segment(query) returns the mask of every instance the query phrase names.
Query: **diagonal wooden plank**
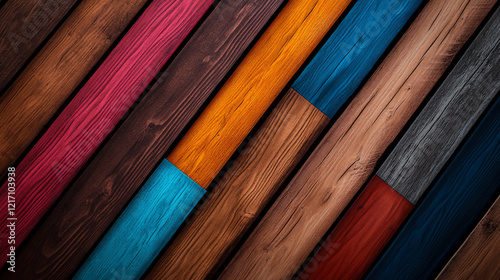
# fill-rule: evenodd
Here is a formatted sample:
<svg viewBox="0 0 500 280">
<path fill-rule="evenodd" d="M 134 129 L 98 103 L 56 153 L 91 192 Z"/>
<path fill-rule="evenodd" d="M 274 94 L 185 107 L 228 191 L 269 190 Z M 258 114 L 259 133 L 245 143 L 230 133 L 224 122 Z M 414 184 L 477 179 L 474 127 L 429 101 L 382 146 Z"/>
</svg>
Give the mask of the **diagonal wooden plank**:
<svg viewBox="0 0 500 280">
<path fill-rule="evenodd" d="M 267 278 L 280 279 L 292 276 L 369 176 L 382 153 L 393 140 L 447 68 L 461 47 L 472 34 L 496 1 L 457 1 L 431 0 L 425 7 L 403 36 L 329 131 L 263 218 L 239 250 L 221 275 L 220 279 L 256 279 Z"/>
<path fill-rule="evenodd" d="M 51 0 L 47 1 L 39 0 L 30 0 L 28 1 L 8 1 L 0 10 L 0 52 L 2 55 L 0 61 L 0 95 L 1 96 L 7 85 L 15 76 L 15 75 L 43 43 L 45 39 L 49 36 L 77 1 L 75 0 Z"/>
<path fill-rule="evenodd" d="M 16 168 L 16 193 L 17 203 L 16 246 L 20 245 L 32 229 L 52 205 L 110 133 L 185 38 L 212 4 L 211 0 L 202 1 L 182 0 L 175 2 L 166 2 L 157 0 L 152 2 L 87 82 L 57 118 Z M 7 201 L 6 181 L 0 191 L 0 198 Z M 10 244 L 2 243 L 0 251 L 5 250 Z M 0 216 L 5 220 L 8 216 L 8 212 L 3 212 Z M 2 256 L 0 260 L 7 258 Z"/>
<path fill-rule="evenodd" d="M 500 258 L 500 198 L 497 199 L 466 240 L 450 260 L 441 272 L 436 279 L 471 279 L 494 280 L 500 278 L 500 266 L 498 261 Z"/>
<path fill-rule="evenodd" d="M 19 279 L 43 278 L 48 279 L 63 279 L 71 277 L 85 257 L 116 217 L 127 202 L 142 184 L 174 140 L 245 50 L 281 4 L 283 0 L 263 1 L 258 0 L 233 2 L 228 0 L 220 2 L 193 35 L 145 97 L 132 112 L 74 184 L 62 198 L 55 208 L 18 254 L 19 263 L 30 263 L 30 265 L 10 276 Z"/>
</svg>

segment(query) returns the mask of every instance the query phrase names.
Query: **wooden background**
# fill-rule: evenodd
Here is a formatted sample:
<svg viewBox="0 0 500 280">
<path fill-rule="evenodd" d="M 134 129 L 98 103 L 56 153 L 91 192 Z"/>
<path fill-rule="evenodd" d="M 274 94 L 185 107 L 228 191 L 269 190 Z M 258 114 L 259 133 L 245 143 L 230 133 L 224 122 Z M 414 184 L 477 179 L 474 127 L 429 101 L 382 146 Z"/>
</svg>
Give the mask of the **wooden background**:
<svg viewBox="0 0 500 280">
<path fill-rule="evenodd" d="M 269 0 L 170 0 L 25 0 L 0 1 L 0 163 L 2 223 L 0 238 L 1 279 L 262 279 L 344 279 L 377 278 L 433 279 L 499 278 L 497 198 L 500 193 L 498 173 L 499 92 L 500 12 L 497 0 Z M 15 246 L 15 274 L 9 259 L 10 246 Z M 14 220 L 16 225 L 15 234 L 6 226 Z"/>
</svg>

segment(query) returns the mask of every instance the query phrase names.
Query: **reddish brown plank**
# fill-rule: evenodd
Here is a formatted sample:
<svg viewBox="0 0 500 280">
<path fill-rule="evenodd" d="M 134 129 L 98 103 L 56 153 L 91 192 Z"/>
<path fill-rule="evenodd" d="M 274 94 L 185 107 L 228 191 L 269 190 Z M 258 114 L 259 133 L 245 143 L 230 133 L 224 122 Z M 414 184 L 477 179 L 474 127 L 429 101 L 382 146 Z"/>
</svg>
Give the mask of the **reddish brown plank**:
<svg viewBox="0 0 500 280">
<path fill-rule="evenodd" d="M 413 208 L 411 203 L 395 191 L 381 179 L 375 175 L 326 239 L 322 244 L 320 248 L 309 261 L 300 274 L 299 279 L 360 279 L 368 269 L 372 263 L 385 246 Z"/>
</svg>

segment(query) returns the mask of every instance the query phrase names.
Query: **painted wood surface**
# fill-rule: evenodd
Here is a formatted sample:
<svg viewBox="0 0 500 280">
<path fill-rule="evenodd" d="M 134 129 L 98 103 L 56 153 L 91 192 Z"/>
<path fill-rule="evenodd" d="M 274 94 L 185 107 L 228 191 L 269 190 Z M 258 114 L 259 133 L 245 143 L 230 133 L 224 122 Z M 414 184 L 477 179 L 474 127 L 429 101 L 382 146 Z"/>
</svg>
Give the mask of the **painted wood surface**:
<svg viewBox="0 0 500 280">
<path fill-rule="evenodd" d="M 204 279 L 209 278 L 225 259 L 237 243 L 241 235 L 245 233 L 273 195 L 303 156 L 313 141 L 328 123 L 329 119 L 294 90 L 290 88 L 253 137 L 249 139 L 248 145 L 208 196 L 202 207 L 203 211 L 197 211 L 173 242 L 162 255 L 158 262 L 147 275 L 146 279 Z"/>
<path fill-rule="evenodd" d="M 61 21 L 76 2 L 76 0 L 28 0 L 24 1 L 7 1 L 0 10 L 0 54 L 0 70 L 0 96 L 2 95 L 8 83 L 14 78 L 16 74 L 35 52 Z"/>
<path fill-rule="evenodd" d="M 283 0 L 264 1 L 254 0 L 233 2 L 222 1 L 218 4 L 176 56 L 164 73 L 159 77 L 154 86 L 123 123 L 82 174 L 56 205 L 55 208 L 40 227 L 24 245 L 24 249 L 18 251 L 18 261 L 31 264 L 13 275 L 7 275 L 19 279 L 63 279 L 71 277 L 86 255 L 117 216 L 164 155 L 171 144 L 217 85 L 223 78 L 280 5 Z"/>
<path fill-rule="evenodd" d="M 206 123 L 197 121 L 188 131 L 179 144 L 167 159 L 174 165 L 185 164 L 183 160 L 179 158 L 179 149 L 185 149 L 186 145 L 199 145 L 205 148 L 200 151 L 199 158 L 215 149 L 220 152 L 226 148 L 235 150 L 241 143 L 246 135 L 240 136 L 241 140 L 234 135 L 235 129 L 245 131 L 245 125 L 249 122 L 257 122 L 260 117 L 259 111 L 262 115 L 273 100 L 268 98 L 276 97 L 294 73 L 289 71 L 296 70 L 314 48 L 347 6 L 350 1 L 319 1 L 295 0 L 288 3 L 265 32 L 205 110 L 199 118 L 205 119 Z M 180 225 L 175 218 L 169 224 L 160 224 L 153 222 L 142 225 L 134 225 L 128 232 L 147 233 L 149 239 L 169 240 L 170 236 L 155 227 L 168 228 L 168 233 L 174 232 Z M 102 256 L 114 254 L 114 244 L 120 243 L 124 234 L 128 234 L 127 229 L 116 231 L 112 230 L 105 235 L 105 242 L 112 245 L 101 242 L 96 249 L 102 252 L 88 258 L 84 267 L 89 263 L 100 263 Z M 136 204 L 143 205 L 147 217 L 150 212 L 155 211 L 154 206 L 162 203 L 162 196 L 136 197 L 140 201 L 128 205 L 125 209 L 125 213 L 130 213 Z M 152 253 L 158 250 L 159 244 L 143 244 L 143 238 L 133 235 L 128 241 L 128 247 L 141 248 L 145 256 L 157 256 Z M 124 255 L 118 251 L 115 261 L 108 264 L 113 267 L 128 267 L 139 261 L 131 254 Z M 184 141 L 185 137 L 193 136 L 192 130 L 199 131 L 202 125 L 201 131 L 217 134 L 218 139 L 204 137 L 200 142 L 197 135 L 195 143 L 190 140 Z M 211 171 L 219 172 L 225 162 L 230 158 L 218 155 L 211 160 L 224 161 L 218 170 L 212 170 L 204 173 L 206 177 L 199 176 L 206 185 L 199 185 L 205 189 L 212 178 Z M 122 214 L 119 219 L 121 224 L 132 225 L 135 221 L 133 216 Z M 206 124 L 220 123 L 218 130 L 211 132 L 205 129 Z M 278 73 L 289 72 L 278 79 L 275 75 Z M 144 263 L 151 262 L 153 258 L 144 257 Z M 170 174 L 165 174 L 164 182 L 168 182 Z M 273 83 L 282 84 L 277 88 L 269 85 Z M 195 155 L 191 152 L 187 160 L 192 160 Z M 178 168 L 185 174 L 196 182 L 191 175 Z M 165 220 L 173 213 L 164 213 Z M 289 63 L 299 64 L 295 67 L 290 67 Z M 92 271 L 93 265 L 88 265 L 88 271 Z M 308 46 L 304 48 L 296 48 L 296 45 Z M 191 201 L 194 206 L 199 201 Z M 142 275 L 133 274 L 134 278 Z M 242 81 L 253 81 L 246 84 Z M 314 29 L 315 35 L 310 35 Z M 228 106 L 222 106 L 229 103 L 233 103 Z M 200 167 L 202 171 L 206 169 Z"/>
<path fill-rule="evenodd" d="M 157 265 L 152 269 L 147 278 L 152 279 L 174 278 L 179 279 L 203 279 L 209 277 L 221 264 L 253 222 L 285 179 L 296 166 L 299 160 L 316 139 L 318 134 L 328 122 L 328 118 L 316 109 L 293 89 L 290 89 L 255 135 L 249 139 L 249 145 L 231 166 L 204 203 L 201 210 L 192 218 L 162 255 Z M 340 105 L 353 93 L 370 68 L 418 6 L 421 1 L 417 1 L 388 5 L 384 1 L 361 0 L 356 3 L 333 33 L 293 85 L 297 85 L 299 80 L 310 85 L 314 80 L 301 78 L 305 75 L 310 78 L 315 73 L 317 68 L 321 67 L 325 85 L 320 94 L 332 96 L 329 98 L 321 98 L 316 101 L 317 106 L 322 102 L 335 102 Z M 359 42 L 364 39 L 363 43 L 355 43 L 349 48 L 340 49 L 336 43 L 341 40 L 348 42 Z M 341 78 L 347 71 L 352 73 L 351 84 L 346 87 Z M 377 22 L 378 28 L 375 32 L 370 22 Z M 359 57 L 363 57 L 368 62 L 359 64 Z M 330 109 L 329 114 L 335 114 L 337 110 Z M 342 67 L 343 71 L 338 71 L 336 66 Z M 373 13 L 367 13 L 370 8 Z"/>
<path fill-rule="evenodd" d="M 212 3 L 211 0 L 204 1 L 184 0 L 173 2 L 157 0 L 152 2 L 106 59 L 29 152 L 16 169 L 16 181 L 18 186 L 16 190 L 17 207 L 22 210 L 17 213 L 16 244 L 20 245 L 28 234 L 52 205 L 106 138 L 135 101 L 200 19 Z M 7 202 L 7 181 L 0 192 L 0 198 Z M 2 243 L 1 251 L 8 248 L 9 244 Z M 0 216 L 6 219 L 9 214 L 4 211 Z"/>
<path fill-rule="evenodd" d="M 500 279 L 500 265 L 499 261 L 500 257 L 500 198 L 497 199 L 487 213 L 482 219 L 459 249 L 447 264 L 436 279 L 470 279 L 493 280 Z"/>
<path fill-rule="evenodd" d="M 500 99 L 498 99 L 478 125 L 427 195 L 418 206 L 395 239 L 388 248 L 368 275 L 366 279 L 429 279 L 436 276 L 489 207 L 492 199 L 497 196 L 500 189 L 500 125 Z"/>
<path fill-rule="evenodd" d="M 470 129 L 500 89 L 500 79 L 498 75 L 500 71 L 500 10 L 497 10 L 429 102 L 377 172 L 379 176 L 398 192 L 415 204 L 428 187 L 456 149 Z"/>
<path fill-rule="evenodd" d="M 139 279 L 157 255 L 204 194 L 205 190 L 165 159 L 132 200 L 79 270 L 73 279 Z"/>
<path fill-rule="evenodd" d="M 388 242 L 413 208 L 412 204 L 395 191 L 377 176 L 374 176 L 343 217 L 335 228 L 301 272 L 298 279 L 360 279 Z"/>
<path fill-rule="evenodd" d="M 332 118 L 338 110 L 357 88 L 383 53 L 411 16 L 423 1 L 419 0 L 408 1 L 404 0 L 383 1 L 373 0 L 356 1 L 356 3 L 330 38 L 292 85 L 293 88 L 329 117 Z"/>
<path fill-rule="evenodd" d="M 251 50 L 214 98 L 167 158 L 171 162 L 201 186 L 206 188 L 214 178 L 274 100 L 333 25 L 351 1 L 347 0 L 291 0 L 287 4 Z"/>
<path fill-rule="evenodd" d="M 143 0 L 118 1 L 106 0 L 83 0 L 7 90 L 0 100 L 0 178 L 5 175 L 8 166 L 12 166 L 66 100 L 125 28 L 147 1 Z"/>
<path fill-rule="evenodd" d="M 376 174 L 383 174 L 391 178 L 396 187 L 389 185 L 396 191 L 400 191 L 403 184 L 410 184 L 413 188 L 406 188 L 403 197 L 399 194 L 392 197 L 394 204 L 404 200 L 412 205 L 428 187 L 446 162 L 451 156 L 491 101 L 500 90 L 500 81 L 497 77 L 500 60 L 500 18 L 495 16 L 485 26 L 421 112 Z M 389 205 L 388 200 L 378 200 L 377 196 L 356 200 L 322 246 L 334 250 L 327 254 L 324 249 L 316 253 L 305 269 L 316 268 L 311 273 L 303 272 L 302 278 L 319 279 L 323 278 L 360 279 L 380 252 L 388 243 L 399 226 L 409 213 L 406 209 L 394 209 L 394 212 L 380 213 L 380 209 Z M 395 170 L 409 178 L 403 182 L 390 172 Z M 373 221 L 384 218 L 384 223 L 378 225 Z M 358 211 L 367 205 L 373 209 L 366 211 Z M 368 228 L 359 227 L 366 224 L 375 225 Z M 410 196 L 406 195 L 410 191 L 419 194 Z M 334 248 L 339 244 L 348 248 Z M 393 216 L 393 222 L 389 215 Z"/>
<path fill-rule="evenodd" d="M 305 163 L 266 214 L 223 272 L 220 279 L 254 279 L 267 278 L 280 279 L 292 276 L 372 172 L 376 162 L 438 80 L 461 47 L 471 35 L 496 1 L 455 1 L 431 0 L 425 7 L 400 40 L 329 131 Z"/>
</svg>

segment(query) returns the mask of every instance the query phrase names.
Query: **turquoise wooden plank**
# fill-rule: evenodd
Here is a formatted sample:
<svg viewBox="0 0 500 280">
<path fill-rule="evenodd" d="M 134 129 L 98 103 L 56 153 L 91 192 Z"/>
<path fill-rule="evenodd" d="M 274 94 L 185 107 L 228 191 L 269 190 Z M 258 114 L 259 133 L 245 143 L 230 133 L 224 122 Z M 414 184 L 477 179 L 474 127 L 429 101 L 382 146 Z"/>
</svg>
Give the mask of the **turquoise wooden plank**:
<svg viewBox="0 0 500 280">
<path fill-rule="evenodd" d="M 206 191 L 166 159 L 158 167 L 126 208 L 77 273 L 74 279 L 112 279 L 126 276 L 136 280 L 141 276 L 204 194 Z"/>
<path fill-rule="evenodd" d="M 488 208 L 490 203 L 498 194 L 500 187 L 500 99 L 497 99 L 493 106 L 475 129 L 440 177 L 393 242 L 369 274 L 367 279 L 429 279 L 436 276 Z"/>
<path fill-rule="evenodd" d="M 408 1 L 404 0 L 391 0 L 387 1 L 373 0 L 356 1 L 356 3 L 301 74 L 292 85 L 295 90 L 331 119 L 337 111 L 354 92 L 392 41 L 423 1 L 419 0 Z"/>
</svg>

